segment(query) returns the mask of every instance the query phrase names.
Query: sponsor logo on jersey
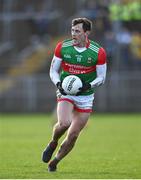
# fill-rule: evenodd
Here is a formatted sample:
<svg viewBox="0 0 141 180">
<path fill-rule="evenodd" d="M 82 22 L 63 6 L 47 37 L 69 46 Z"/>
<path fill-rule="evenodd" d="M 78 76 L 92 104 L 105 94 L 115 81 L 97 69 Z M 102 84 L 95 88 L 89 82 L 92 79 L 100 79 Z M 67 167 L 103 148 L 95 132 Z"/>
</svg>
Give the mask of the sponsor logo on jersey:
<svg viewBox="0 0 141 180">
<path fill-rule="evenodd" d="M 62 62 L 62 69 L 67 72 L 74 74 L 84 74 L 92 72 L 95 72 L 96 70 L 96 66 L 95 65 L 93 66 L 87 66 L 89 67 L 81 65 L 71 64 L 66 62 Z"/>
<path fill-rule="evenodd" d="M 70 54 L 64 54 L 64 58 L 71 58 Z"/>
</svg>

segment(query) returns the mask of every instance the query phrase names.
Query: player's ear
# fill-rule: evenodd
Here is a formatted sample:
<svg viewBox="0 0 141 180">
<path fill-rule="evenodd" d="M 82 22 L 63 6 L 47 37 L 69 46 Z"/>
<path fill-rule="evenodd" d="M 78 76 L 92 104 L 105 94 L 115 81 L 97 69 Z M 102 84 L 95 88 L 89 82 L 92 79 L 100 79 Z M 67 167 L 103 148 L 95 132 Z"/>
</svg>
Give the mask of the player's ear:
<svg viewBox="0 0 141 180">
<path fill-rule="evenodd" d="M 86 31 L 85 34 L 87 37 L 90 33 L 90 31 Z"/>
</svg>

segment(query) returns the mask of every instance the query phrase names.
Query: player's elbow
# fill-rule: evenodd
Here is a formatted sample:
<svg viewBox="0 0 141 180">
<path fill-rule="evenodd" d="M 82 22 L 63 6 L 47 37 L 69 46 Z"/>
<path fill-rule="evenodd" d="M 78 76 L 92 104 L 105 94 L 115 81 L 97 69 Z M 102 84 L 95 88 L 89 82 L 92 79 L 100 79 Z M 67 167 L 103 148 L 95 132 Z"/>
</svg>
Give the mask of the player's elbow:
<svg viewBox="0 0 141 180">
<path fill-rule="evenodd" d="M 104 76 L 100 76 L 98 77 L 99 81 L 97 85 L 100 86 L 104 84 L 105 82 L 105 77 Z"/>
<path fill-rule="evenodd" d="M 50 68 L 49 75 L 51 80 L 53 81 L 54 77 L 54 72 L 52 68 Z"/>
<path fill-rule="evenodd" d="M 103 76 L 102 79 L 102 84 L 104 84 L 106 79 L 107 78 Z"/>
</svg>

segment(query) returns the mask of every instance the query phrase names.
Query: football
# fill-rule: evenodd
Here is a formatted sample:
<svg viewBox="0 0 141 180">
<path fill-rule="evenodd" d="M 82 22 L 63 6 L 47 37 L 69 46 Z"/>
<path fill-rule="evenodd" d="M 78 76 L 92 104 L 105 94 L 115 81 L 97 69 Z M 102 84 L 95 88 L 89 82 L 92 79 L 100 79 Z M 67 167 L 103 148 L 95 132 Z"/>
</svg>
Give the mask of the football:
<svg viewBox="0 0 141 180">
<path fill-rule="evenodd" d="M 80 78 L 74 75 L 70 75 L 66 77 L 65 77 L 62 83 L 62 87 L 66 93 L 66 94 L 71 95 L 76 95 L 79 91 L 79 87 L 80 89 L 83 85 L 82 82 Z"/>
</svg>

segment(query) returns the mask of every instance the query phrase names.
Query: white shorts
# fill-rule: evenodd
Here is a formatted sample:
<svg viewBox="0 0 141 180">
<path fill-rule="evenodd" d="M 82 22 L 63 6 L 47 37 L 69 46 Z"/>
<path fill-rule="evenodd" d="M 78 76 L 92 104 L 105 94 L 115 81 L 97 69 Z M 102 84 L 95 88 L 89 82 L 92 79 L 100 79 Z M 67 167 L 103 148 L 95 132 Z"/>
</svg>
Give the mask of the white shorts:
<svg viewBox="0 0 141 180">
<path fill-rule="evenodd" d="M 74 109 L 79 112 L 85 112 L 89 113 L 92 112 L 93 102 L 94 98 L 94 94 L 89 95 L 79 96 L 65 95 L 66 96 L 62 95 L 58 90 L 57 93 L 57 100 L 58 102 L 62 101 L 66 101 L 72 103 L 74 105 Z"/>
</svg>

